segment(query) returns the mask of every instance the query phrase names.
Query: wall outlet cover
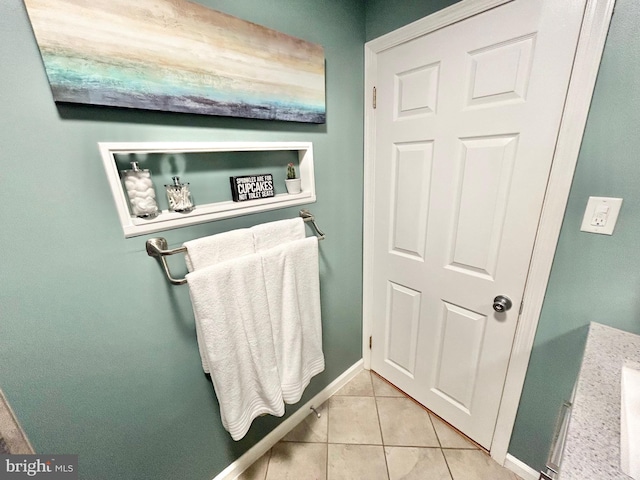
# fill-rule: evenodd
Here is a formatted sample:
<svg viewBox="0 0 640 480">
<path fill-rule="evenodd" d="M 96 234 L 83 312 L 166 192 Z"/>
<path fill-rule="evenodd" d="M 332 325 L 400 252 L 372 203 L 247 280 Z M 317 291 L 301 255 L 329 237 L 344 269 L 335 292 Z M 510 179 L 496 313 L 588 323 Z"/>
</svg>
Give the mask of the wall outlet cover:
<svg viewBox="0 0 640 480">
<path fill-rule="evenodd" d="M 620 210 L 623 198 L 599 197 L 589 197 L 580 230 L 585 232 L 608 235 L 612 235 Z"/>
</svg>

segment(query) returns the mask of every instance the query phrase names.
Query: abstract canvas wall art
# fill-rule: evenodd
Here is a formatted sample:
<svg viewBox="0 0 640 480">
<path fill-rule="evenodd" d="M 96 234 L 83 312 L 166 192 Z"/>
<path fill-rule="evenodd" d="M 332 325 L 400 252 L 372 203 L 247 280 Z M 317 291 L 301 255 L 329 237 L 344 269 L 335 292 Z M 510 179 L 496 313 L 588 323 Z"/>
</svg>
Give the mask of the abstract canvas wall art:
<svg viewBox="0 0 640 480">
<path fill-rule="evenodd" d="M 323 47 L 211 9 L 199 4 L 184 0 L 24 0 L 53 93 L 54 101 L 202 114 L 317 123 L 325 122 L 325 93 L 324 52 Z"/>
</svg>

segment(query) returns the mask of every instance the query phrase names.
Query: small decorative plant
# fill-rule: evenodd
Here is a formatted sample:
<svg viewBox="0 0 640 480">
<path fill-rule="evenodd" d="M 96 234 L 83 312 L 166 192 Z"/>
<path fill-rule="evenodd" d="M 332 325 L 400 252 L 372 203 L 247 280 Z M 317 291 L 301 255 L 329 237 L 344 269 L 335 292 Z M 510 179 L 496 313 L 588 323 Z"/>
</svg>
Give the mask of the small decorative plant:
<svg viewBox="0 0 640 480">
<path fill-rule="evenodd" d="M 295 168 L 293 163 L 289 163 L 287 166 L 287 180 L 296 179 L 296 173 Z"/>
<path fill-rule="evenodd" d="M 301 192 L 301 179 L 296 177 L 296 173 L 295 168 L 293 163 L 289 163 L 287 166 L 287 175 L 285 183 L 288 193 L 293 194 L 297 194 Z"/>
</svg>

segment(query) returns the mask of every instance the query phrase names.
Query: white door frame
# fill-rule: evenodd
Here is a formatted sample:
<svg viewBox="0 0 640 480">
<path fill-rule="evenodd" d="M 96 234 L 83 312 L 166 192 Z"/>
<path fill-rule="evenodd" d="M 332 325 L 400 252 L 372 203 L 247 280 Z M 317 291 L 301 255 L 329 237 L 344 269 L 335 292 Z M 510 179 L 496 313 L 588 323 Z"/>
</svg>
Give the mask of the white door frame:
<svg viewBox="0 0 640 480">
<path fill-rule="evenodd" d="M 518 322 L 490 454 L 499 464 L 504 464 L 515 420 L 546 289 L 573 177 L 601 58 L 614 6 L 615 0 L 588 0 L 582 25 L 557 142 L 523 298 L 524 306 Z M 375 116 L 373 108 L 373 92 L 377 69 L 377 54 L 390 48 L 514 0 L 463 0 L 456 4 L 371 41 L 365 44 L 365 103 L 363 269 L 363 350 L 364 367 L 370 369 L 371 362 L 369 339 L 372 329 L 371 315 L 372 295 L 373 230 L 374 220 L 374 166 L 372 157 L 375 147 Z"/>
</svg>

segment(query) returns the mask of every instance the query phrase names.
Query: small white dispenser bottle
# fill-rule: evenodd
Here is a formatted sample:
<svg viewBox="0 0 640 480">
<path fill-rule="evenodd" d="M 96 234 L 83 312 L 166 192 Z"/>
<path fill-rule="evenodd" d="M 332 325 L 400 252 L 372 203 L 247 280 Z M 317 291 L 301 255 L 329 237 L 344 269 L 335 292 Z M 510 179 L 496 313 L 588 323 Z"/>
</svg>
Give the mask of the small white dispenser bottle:
<svg viewBox="0 0 640 480">
<path fill-rule="evenodd" d="M 122 172 L 125 186 L 131 210 L 132 216 L 143 218 L 155 218 L 159 213 L 159 209 L 156 200 L 156 195 L 149 170 L 139 168 L 138 162 L 131 162 L 131 170 L 123 170 Z"/>
</svg>

